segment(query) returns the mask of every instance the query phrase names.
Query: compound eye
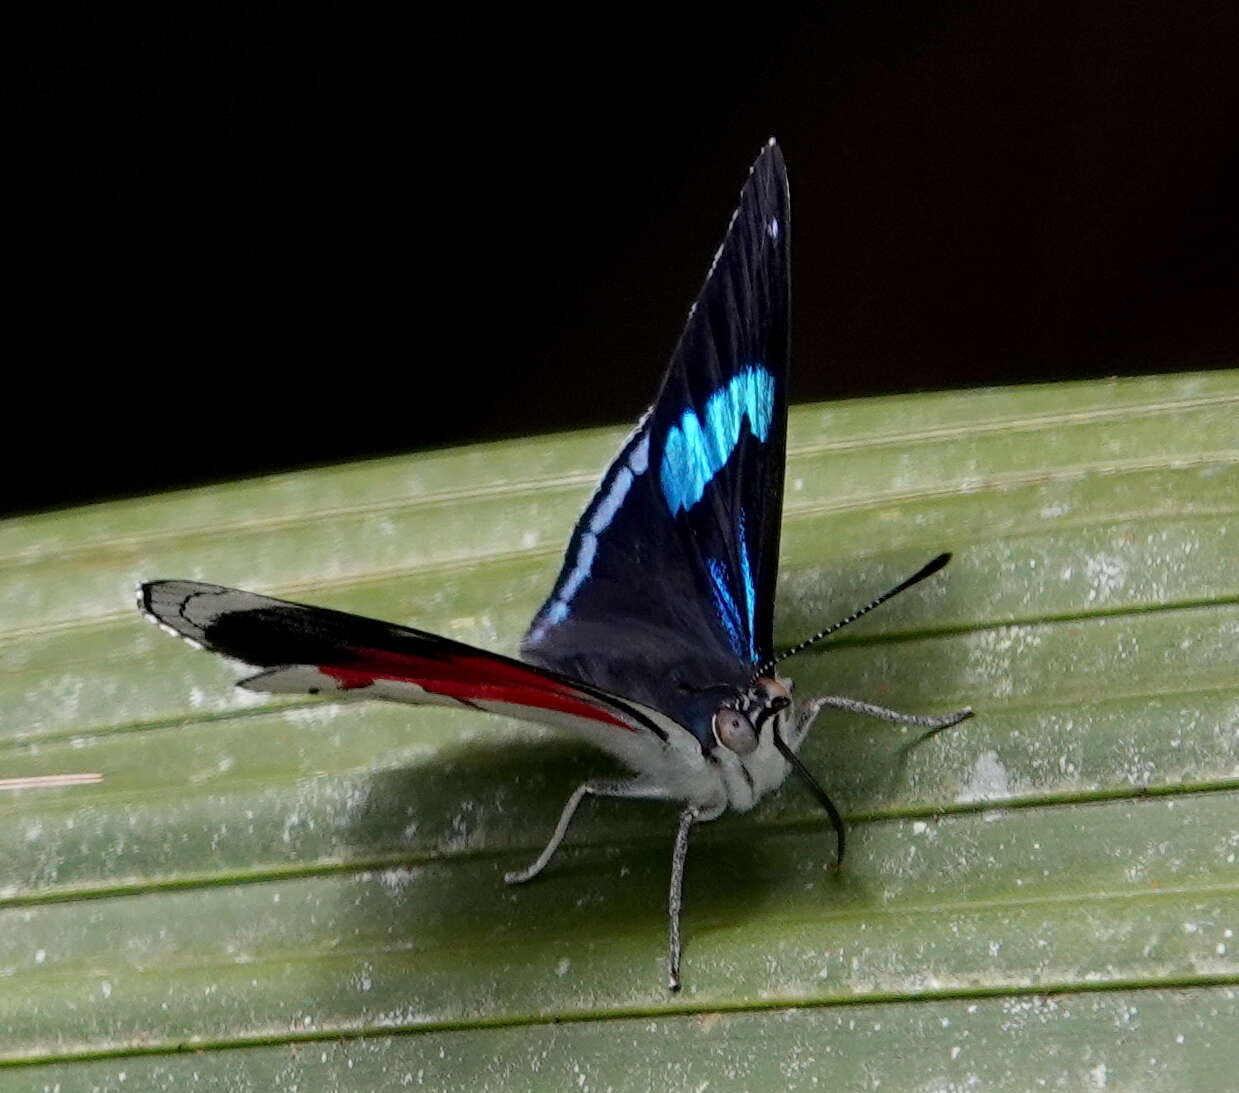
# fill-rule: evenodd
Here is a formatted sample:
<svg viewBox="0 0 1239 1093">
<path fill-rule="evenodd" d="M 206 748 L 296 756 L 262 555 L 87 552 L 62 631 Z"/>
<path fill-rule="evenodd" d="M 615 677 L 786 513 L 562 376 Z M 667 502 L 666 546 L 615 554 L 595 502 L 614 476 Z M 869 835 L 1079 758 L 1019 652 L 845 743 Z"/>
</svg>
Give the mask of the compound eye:
<svg viewBox="0 0 1239 1093">
<path fill-rule="evenodd" d="M 716 712 L 713 719 L 713 726 L 715 737 L 720 744 L 739 755 L 748 755 L 756 749 L 758 742 L 757 734 L 747 717 L 731 707 L 720 707 Z"/>
<path fill-rule="evenodd" d="M 783 709 L 791 704 L 791 695 L 789 689 L 777 680 L 769 677 L 761 677 L 755 683 L 754 688 L 762 697 L 767 707 L 773 710 Z"/>
</svg>

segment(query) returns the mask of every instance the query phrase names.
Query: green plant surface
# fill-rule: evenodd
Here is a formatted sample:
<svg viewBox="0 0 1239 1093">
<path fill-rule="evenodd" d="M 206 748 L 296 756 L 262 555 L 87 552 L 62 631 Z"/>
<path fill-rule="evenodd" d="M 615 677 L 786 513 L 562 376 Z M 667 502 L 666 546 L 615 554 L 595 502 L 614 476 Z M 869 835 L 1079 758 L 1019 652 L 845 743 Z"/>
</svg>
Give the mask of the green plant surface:
<svg viewBox="0 0 1239 1093">
<path fill-rule="evenodd" d="M 899 397 L 795 408 L 791 419 L 777 639 L 788 645 L 867 600 L 945 549 L 956 557 L 941 575 L 786 665 L 801 694 L 843 693 L 923 713 L 972 704 L 976 718 L 917 745 L 914 732 L 836 713 L 822 716 L 803 753 L 851 824 L 848 861 L 835 871 L 829 826 L 794 782 L 756 810 L 695 831 L 686 884 L 684 991 L 663 987 L 666 886 L 675 809 L 655 804 L 591 802 L 553 866 L 533 884 L 509 890 L 501 874 L 536 855 L 577 781 L 612 769 L 606 759 L 551 732 L 464 711 L 254 695 L 232 687 L 245 669 L 188 648 L 139 619 L 133 585 L 159 576 L 204 579 L 399 621 L 508 653 L 551 585 L 573 523 L 624 431 L 614 429 L 420 454 L 14 519 L 0 528 L 0 780 L 92 772 L 97 783 L 0 791 L 0 1088 L 61 1089 L 844 1089 L 1231 1089 L 1239 1052 L 1239 593 L 1239 371 Z"/>
</svg>

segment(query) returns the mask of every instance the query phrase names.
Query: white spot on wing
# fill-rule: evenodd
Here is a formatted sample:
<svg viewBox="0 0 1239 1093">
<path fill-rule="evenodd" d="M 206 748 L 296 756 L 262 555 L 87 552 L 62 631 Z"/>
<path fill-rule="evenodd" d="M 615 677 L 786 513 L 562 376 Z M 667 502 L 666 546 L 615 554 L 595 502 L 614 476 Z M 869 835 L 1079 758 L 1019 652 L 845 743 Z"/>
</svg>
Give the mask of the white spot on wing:
<svg viewBox="0 0 1239 1093">
<path fill-rule="evenodd" d="M 598 538 L 609 526 L 623 505 L 635 479 L 647 471 L 649 459 L 649 434 L 643 431 L 648 417 L 648 412 L 638 424 L 635 435 L 640 434 L 634 443 L 632 436 L 625 444 L 632 444 L 624 461 L 610 478 L 603 492 L 601 488 L 587 508 L 588 525 L 581 537 L 572 567 L 562 579 L 556 595 L 546 607 L 538 624 L 531 633 L 533 640 L 538 641 L 549 627 L 562 621 L 570 614 L 569 603 L 589 575 L 597 549 Z"/>
<path fill-rule="evenodd" d="M 634 475 L 641 475 L 648 469 L 649 437 L 647 432 L 634 447 L 628 458 L 628 465 Z"/>
<path fill-rule="evenodd" d="M 575 566 L 563 586 L 559 599 L 565 602 L 570 600 L 588 575 L 597 549 L 597 537 L 591 532 L 587 532 L 581 538 Z"/>
<path fill-rule="evenodd" d="M 633 473 L 627 465 L 620 469 L 612 483 L 611 488 L 595 509 L 590 520 L 590 531 L 595 534 L 604 531 L 609 525 L 626 498 L 634 478 Z"/>
</svg>

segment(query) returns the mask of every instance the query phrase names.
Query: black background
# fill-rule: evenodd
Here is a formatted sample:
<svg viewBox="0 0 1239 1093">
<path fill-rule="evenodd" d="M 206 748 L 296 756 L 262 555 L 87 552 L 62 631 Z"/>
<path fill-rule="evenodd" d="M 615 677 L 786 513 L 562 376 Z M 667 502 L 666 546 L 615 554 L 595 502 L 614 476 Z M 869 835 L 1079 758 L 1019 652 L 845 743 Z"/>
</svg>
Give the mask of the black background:
<svg viewBox="0 0 1239 1093">
<path fill-rule="evenodd" d="M 696 20 L 622 8 L 575 22 L 511 11 L 419 11 L 403 20 L 211 11 L 197 22 L 69 22 L 33 37 L 8 76 L 21 126 L 6 155 L 19 187 L 12 206 L 4 509 L 18 511 L 370 455 L 634 419 L 650 398 L 751 161 L 769 134 L 781 140 L 793 182 L 794 400 L 1232 365 L 1239 359 L 1236 5 L 1115 2 L 897 5 L 846 1 L 803 9 L 754 9 L 746 22 L 704 8 Z"/>
</svg>

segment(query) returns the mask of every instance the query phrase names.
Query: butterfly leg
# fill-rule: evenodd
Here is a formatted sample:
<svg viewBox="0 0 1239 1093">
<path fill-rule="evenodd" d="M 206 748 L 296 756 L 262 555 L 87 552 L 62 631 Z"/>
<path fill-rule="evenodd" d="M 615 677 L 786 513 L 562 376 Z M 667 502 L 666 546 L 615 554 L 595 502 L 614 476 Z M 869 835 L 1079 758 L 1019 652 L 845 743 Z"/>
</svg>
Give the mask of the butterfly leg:
<svg viewBox="0 0 1239 1093">
<path fill-rule="evenodd" d="M 683 900 L 683 878 L 690 831 L 694 823 L 712 820 L 722 813 L 724 806 L 706 810 L 691 805 L 684 808 L 681 814 L 673 851 L 669 899 L 668 985 L 670 990 L 679 991 L 681 984 L 680 970 L 681 950 L 680 916 Z"/>
<path fill-rule="evenodd" d="M 582 800 L 588 795 L 603 797 L 627 798 L 664 799 L 666 795 L 638 779 L 626 780 L 592 780 L 581 784 L 568 799 L 551 838 L 537 859 L 525 868 L 507 873 L 504 878 L 507 884 L 521 884 L 533 879 L 547 866 L 559 847 Z"/>
<path fill-rule="evenodd" d="M 802 741 L 821 709 L 825 707 L 837 708 L 849 712 L 873 717 L 893 723 L 910 725 L 925 728 L 934 732 L 950 727 L 972 716 L 974 711 L 968 706 L 941 716 L 926 716 L 909 714 L 843 696 L 821 696 L 811 701 L 798 718 L 794 733 L 795 747 Z"/>
</svg>

